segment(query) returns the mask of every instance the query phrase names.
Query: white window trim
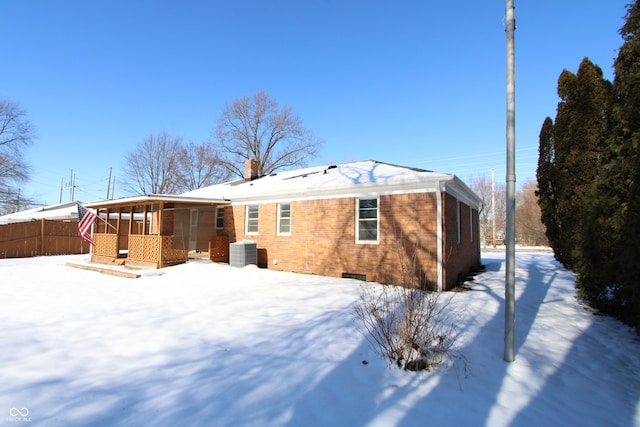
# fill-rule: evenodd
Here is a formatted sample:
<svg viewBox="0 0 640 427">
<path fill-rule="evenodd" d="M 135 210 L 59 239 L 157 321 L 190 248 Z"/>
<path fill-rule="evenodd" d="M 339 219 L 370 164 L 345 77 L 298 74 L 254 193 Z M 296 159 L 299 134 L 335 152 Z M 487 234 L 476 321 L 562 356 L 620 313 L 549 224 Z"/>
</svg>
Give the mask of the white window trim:
<svg viewBox="0 0 640 427">
<path fill-rule="evenodd" d="M 253 205 L 246 205 L 245 208 L 245 235 L 258 235 L 259 233 L 259 205 L 255 204 Z M 249 211 L 251 207 L 256 207 L 258 210 L 258 232 L 250 232 L 248 227 L 249 221 Z"/>
<path fill-rule="evenodd" d="M 291 210 L 292 210 L 290 202 L 283 202 L 277 204 L 277 214 L 276 218 L 277 224 L 277 235 L 280 236 L 290 236 L 291 234 L 292 219 Z M 289 231 L 287 232 L 281 232 L 280 228 L 281 224 L 281 207 L 284 203 L 289 205 Z"/>
<path fill-rule="evenodd" d="M 359 198 L 355 198 L 355 244 L 380 244 L 380 202 L 379 197 L 361 197 Z M 360 240 L 359 231 L 360 229 L 359 224 L 360 220 L 359 215 L 360 212 L 359 203 L 360 200 L 369 200 L 372 199 L 377 199 L 376 219 L 377 223 L 376 236 L 376 240 Z"/>
</svg>

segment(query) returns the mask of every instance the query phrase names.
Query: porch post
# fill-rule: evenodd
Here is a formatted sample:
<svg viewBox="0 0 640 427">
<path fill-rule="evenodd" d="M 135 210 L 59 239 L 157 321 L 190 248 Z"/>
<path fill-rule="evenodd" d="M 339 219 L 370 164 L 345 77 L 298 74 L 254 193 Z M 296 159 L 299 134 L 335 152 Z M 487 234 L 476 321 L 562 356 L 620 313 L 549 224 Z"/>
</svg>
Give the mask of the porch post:
<svg viewBox="0 0 640 427">
<path fill-rule="evenodd" d="M 119 231 L 121 226 L 122 208 L 123 207 L 118 207 L 118 213 L 117 224 L 116 228 L 118 232 L 118 236 L 119 235 Z"/>
<path fill-rule="evenodd" d="M 121 233 L 120 233 L 122 218 L 122 206 L 118 207 L 118 214 L 116 230 L 117 236 L 116 240 L 117 242 L 117 247 L 118 257 L 119 255 L 120 247 L 120 243 Z"/>
<path fill-rule="evenodd" d="M 164 237 L 163 222 L 162 214 L 164 206 L 164 202 L 160 200 L 159 205 L 158 217 L 157 217 L 159 224 L 158 223 L 159 245 L 159 266 L 161 269 L 164 265 L 163 264 L 164 257 L 163 248 L 164 247 L 163 242 Z"/>
<path fill-rule="evenodd" d="M 147 235 L 147 221 L 148 209 L 148 205 L 146 204 L 144 204 L 143 211 L 143 220 L 142 235 Z"/>
<path fill-rule="evenodd" d="M 130 240 L 130 236 L 133 234 L 133 230 L 134 216 L 135 206 L 133 205 L 131 206 L 130 207 L 130 215 L 129 224 L 128 237 Z"/>
</svg>

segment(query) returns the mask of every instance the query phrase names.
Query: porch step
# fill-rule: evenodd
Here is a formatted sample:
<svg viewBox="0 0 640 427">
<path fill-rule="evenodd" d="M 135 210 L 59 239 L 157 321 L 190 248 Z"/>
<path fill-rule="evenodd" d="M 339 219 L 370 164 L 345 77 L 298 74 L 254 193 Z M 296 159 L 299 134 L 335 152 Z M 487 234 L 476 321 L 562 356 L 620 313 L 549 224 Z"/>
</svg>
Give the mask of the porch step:
<svg viewBox="0 0 640 427">
<path fill-rule="evenodd" d="M 124 264 L 126 267 L 134 269 L 145 270 L 153 270 L 158 269 L 158 264 L 154 262 L 141 261 L 129 260 L 127 259 Z"/>
<path fill-rule="evenodd" d="M 99 272 L 100 273 L 105 274 L 127 278 L 138 278 L 142 275 L 133 273 L 117 270 L 89 265 L 72 263 L 66 263 L 65 266 L 86 270 Z"/>
<path fill-rule="evenodd" d="M 198 252 L 194 251 L 190 251 L 188 254 L 188 258 L 191 259 L 209 259 L 209 252 L 201 252 L 203 251 Z"/>
</svg>

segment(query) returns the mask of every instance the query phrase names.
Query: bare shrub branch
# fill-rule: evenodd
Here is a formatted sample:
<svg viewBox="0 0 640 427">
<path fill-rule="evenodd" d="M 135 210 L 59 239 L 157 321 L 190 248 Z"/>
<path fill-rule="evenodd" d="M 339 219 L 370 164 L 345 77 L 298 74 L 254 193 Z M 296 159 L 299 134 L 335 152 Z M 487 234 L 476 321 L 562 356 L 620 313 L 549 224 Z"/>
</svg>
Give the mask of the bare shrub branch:
<svg viewBox="0 0 640 427">
<path fill-rule="evenodd" d="M 394 223 L 394 237 L 398 252 L 398 265 L 404 286 L 361 286 L 359 299 L 353 308 L 354 317 L 362 325 L 366 337 L 374 351 L 383 357 L 389 367 L 394 365 L 405 370 L 432 370 L 448 359 L 458 359 L 464 362 L 466 372 L 466 359 L 454 348 L 459 335 L 455 327 L 458 314 L 451 310 L 450 303 L 453 296 L 443 298 L 441 292 L 428 292 L 434 286 L 426 280 L 425 274 L 418 265 L 417 253 L 422 250 L 419 238 L 405 235 L 399 225 Z"/>
<path fill-rule="evenodd" d="M 359 300 L 354 306 L 354 316 L 364 328 L 365 335 L 373 350 L 382 356 L 389 366 L 394 365 L 405 370 L 431 370 L 443 363 L 448 358 L 464 359 L 455 350 L 455 345 L 458 335 L 455 325 L 455 314 L 450 311 L 451 297 L 441 301 L 441 293 L 424 291 L 420 289 L 388 286 L 362 286 Z"/>
</svg>

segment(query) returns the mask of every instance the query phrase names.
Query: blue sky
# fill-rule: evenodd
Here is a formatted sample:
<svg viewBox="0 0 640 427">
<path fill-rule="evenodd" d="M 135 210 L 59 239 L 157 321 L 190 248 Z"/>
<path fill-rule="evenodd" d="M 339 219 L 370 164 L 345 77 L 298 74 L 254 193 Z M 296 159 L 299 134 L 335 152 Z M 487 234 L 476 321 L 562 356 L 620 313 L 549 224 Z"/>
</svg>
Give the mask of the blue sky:
<svg viewBox="0 0 640 427">
<path fill-rule="evenodd" d="M 280 103 L 290 104 L 312 131 L 325 141 L 320 157 L 309 162 L 314 165 L 372 159 L 456 174 L 466 181 L 471 176 L 495 174 L 497 182 L 505 179 L 506 115 L 505 0 L 426 1 L 422 0 L 229 0 L 222 1 L 98 0 L 93 1 L 3 0 L 0 4 L 0 33 L 4 66 L 0 67 L 0 97 L 20 102 L 37 128 L 38 138 L 26 153 L 33 177 L 21 190 L 39 202 L 58 203 L 61 181 L 68 182 L 72 168 L 76 175 L 76 199 L 86 201 L 106 198 L 110 166 L 116 178 L 115 197 L 125 196 L 120 180 L 125 154 L 150 134 L 165 130 L 195 142 L 210 140 L 222 107 L 235 98 L 264 90 Z M 629 0 L 516 0 L 516 176 L 519 183 L 535 178 L 538 134 L 545 116 L 555 117 L 557 78 L 564 68 L 574 71 L 586 55 L 612 80 L 612 63 L 622 42 L 619 33 Z M 63 192 L 63 201 L 69 200 L 69 191 Z"/>
</svg>

